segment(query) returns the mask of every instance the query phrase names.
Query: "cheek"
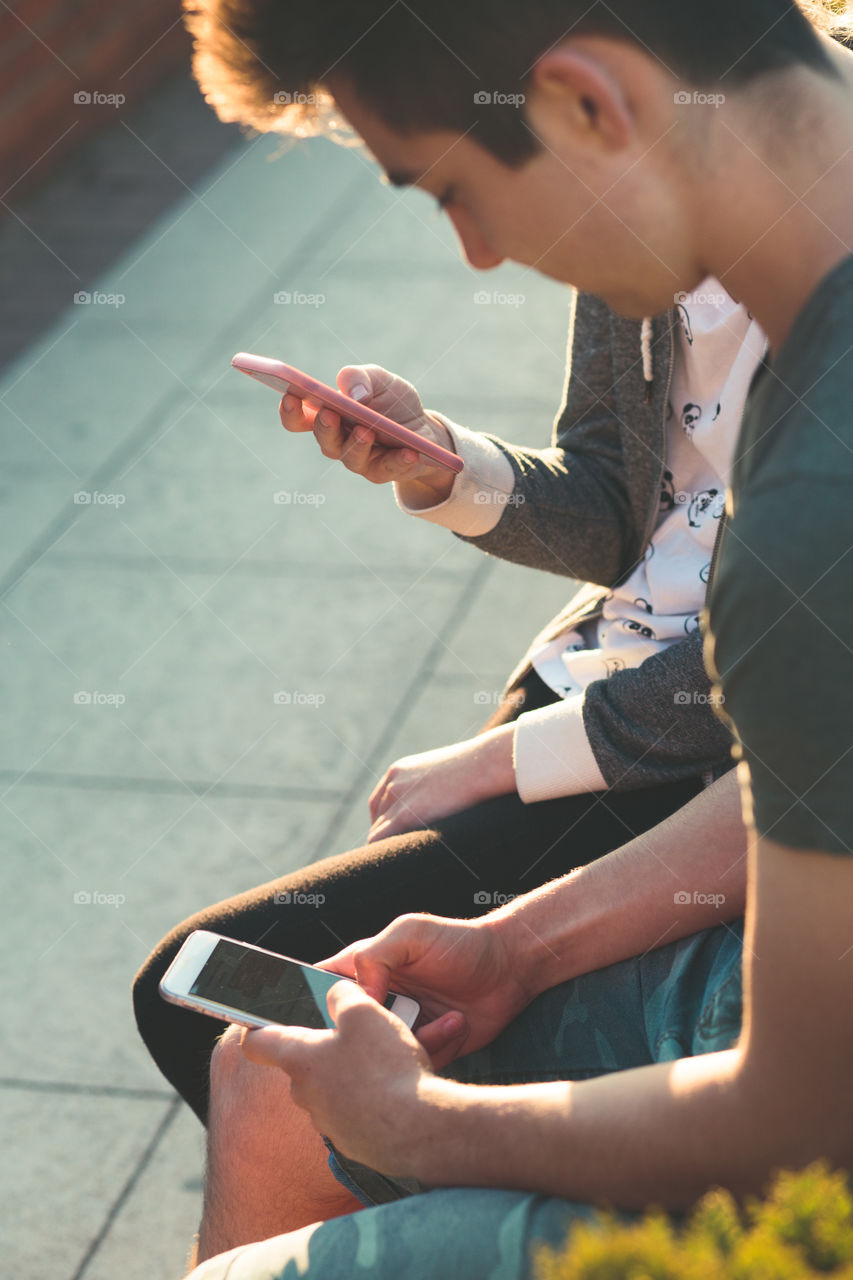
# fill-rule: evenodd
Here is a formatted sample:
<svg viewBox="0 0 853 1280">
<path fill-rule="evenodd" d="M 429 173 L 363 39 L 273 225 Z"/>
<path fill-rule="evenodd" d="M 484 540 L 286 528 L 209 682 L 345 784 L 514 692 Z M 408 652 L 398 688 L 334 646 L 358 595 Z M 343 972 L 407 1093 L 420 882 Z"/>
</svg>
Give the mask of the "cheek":
<svg viewBox="0 0 853 1280">
<path fill-rule="evenodd" d="M 513 257 L 550 275 L 558 273 L 558 278 L 571 279 L 566 273 L 567 267 L 584 262 L 600 240 L 600 210 L 593 195 L 579 181 L 571 180 L 563 169 L 558 176 L 551 171 L 539 172 L 530 165 L 521 179 L 511 185 L 511 200 L 498 206 L 495 216 L 503 237 L 500 247 Z"/>
</svg>

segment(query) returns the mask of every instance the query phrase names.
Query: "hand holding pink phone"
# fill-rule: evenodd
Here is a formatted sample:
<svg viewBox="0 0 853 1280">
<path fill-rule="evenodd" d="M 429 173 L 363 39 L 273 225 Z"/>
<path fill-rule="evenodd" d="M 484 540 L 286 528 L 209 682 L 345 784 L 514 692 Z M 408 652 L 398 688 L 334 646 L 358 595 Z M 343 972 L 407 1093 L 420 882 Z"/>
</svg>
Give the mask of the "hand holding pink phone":
<svg viewBox="0 0 853 1280">
<path fill-rule="evenodd" d="M 359 374 L 349 373 L 355 382 L 367 383 L 371 407 L 281 362 L 241 352 L 232 359 L 233 366 L 283 394 L 281 421 L 290 430 L 314 430 L 327 456 L 341 458 L 349 468 L 377 482 L 406 477 L 431 483 L 426 477 L 435 477 L 442 488 L 449 488 L 453 476 L 463 469 L 462 460 L 446 445 L 453 445 L 448 429 L 426 414 L 414 387 L 377 366 L 368 366 Z M 305 411 L 304 407 L 325 412 L 319 422 Z"/>
</svg>

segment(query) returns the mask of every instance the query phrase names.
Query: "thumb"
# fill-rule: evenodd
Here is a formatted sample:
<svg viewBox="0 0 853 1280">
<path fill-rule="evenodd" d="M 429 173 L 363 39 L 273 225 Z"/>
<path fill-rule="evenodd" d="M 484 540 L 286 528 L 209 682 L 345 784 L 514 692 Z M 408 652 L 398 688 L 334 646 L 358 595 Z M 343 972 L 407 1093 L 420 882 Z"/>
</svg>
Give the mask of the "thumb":
<svg viewBox="0 0 853 1280">
<path fill-rule="evenodd" d="M 414 386 L 398 375 L 376 364 L 365 366 L 346 366 L 339 371 L 337 380 L 339 389 L 357 400 L 369 400 L 371 408 L 396 422 L 406 425 L 420 423 L 423 416 L 423 406 L 418 392 Z M 358 388 L 364 388 L 363 394 Z"/>
<path fill-rule="evenodd" d="M 365 949 L 366 943 L 358 942 L 350 945 L 329 958 L 317 963 L 316 967 L 353 979 L 369 995 L 380 1003 L 384 1002 L 387 992 L 391 969 L 389 965 L 373 959 Z"/>
<path fill-rule="evenodd" d="M 326 995 L 327 1008 L 333 1020 L 337 1026 L 341 1014 L 348 1009 L 361 1007 L 375 1009 L 375 1003 L 369 993 L 365 991 L 356 983 L 342 979 L 329 989 Z"/>
<path fill-rule="evenodd" d="M 303 1051 L 328 1037 L 328 1032 L 292 1025 L 286 1025 L 244 1030 L 241 1043 L 243 1054 L 251 1061 L 259 1065 L 279 1067 L 287 1071 L 299 1062 Z"/>
<path fill-rule="evenodd" d="M 345 366 L 338 374 L 337 381 L 340 391 L 351 398 L 361 402 L 370 400 L 374 393 L 370 373 L 365 366 Z"/>
</svg>

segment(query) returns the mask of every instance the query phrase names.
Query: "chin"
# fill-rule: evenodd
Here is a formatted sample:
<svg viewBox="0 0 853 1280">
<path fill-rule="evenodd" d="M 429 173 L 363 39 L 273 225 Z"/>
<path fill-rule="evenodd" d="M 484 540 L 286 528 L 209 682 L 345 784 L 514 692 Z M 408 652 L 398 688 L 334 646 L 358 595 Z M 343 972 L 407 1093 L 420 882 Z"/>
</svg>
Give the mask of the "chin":
<svg viewBox="0 0 853 1280">
<path fill-rule="evenodd" d="M 638 320 L 667 311 L 674 305 L 674 291 L 662 298 L 640 295 L 634 290 L 629 291 L 624 288 L 618 288 L 610 282 L 597 287 L 595 282 L 576 277 L 572 279 L 567 272 L 557 267 L 552 269 L 540 265 L 533 268 L 543 275 L 560 283 L 597 297 L 602 301 L 616 314 L 627 319 Z"/>
</svg>

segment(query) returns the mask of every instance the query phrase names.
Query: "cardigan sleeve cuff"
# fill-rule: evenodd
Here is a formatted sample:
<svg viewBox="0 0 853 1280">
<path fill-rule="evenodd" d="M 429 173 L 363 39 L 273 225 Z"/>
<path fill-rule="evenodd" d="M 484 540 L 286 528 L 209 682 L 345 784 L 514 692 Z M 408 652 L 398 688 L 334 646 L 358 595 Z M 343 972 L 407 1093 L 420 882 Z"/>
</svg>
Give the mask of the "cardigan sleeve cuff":
<svg viewBox="0 0 853 1280">
<path fill-rule="evenodd" d="M 463 459 L 464 469 L 455 477 L 449 498 L 432 506 L 421 508 L 407 505 L 402 496 L 402 486 L 395 482 L 394 489 L 398 506 L 404 512 L 439 525 L 455 533 L 468 537 L 478 537 L 490 532 L 498 523 L 513 495 L 515 476 L 508 458 L 494 441 L 480 433 L 469 430 L 430 410 L 430 416 L 441 422 L 451 434 L 454 450 Z"/>
<path fill-rule="evenodd" d="M 527 804 L 565 796 L 607 789 L 589 742 L 583 722 L 583 693 L 518 716 L 514 737 L 514 765 L 517 790 L 523 802 Z"/>
</svg>

